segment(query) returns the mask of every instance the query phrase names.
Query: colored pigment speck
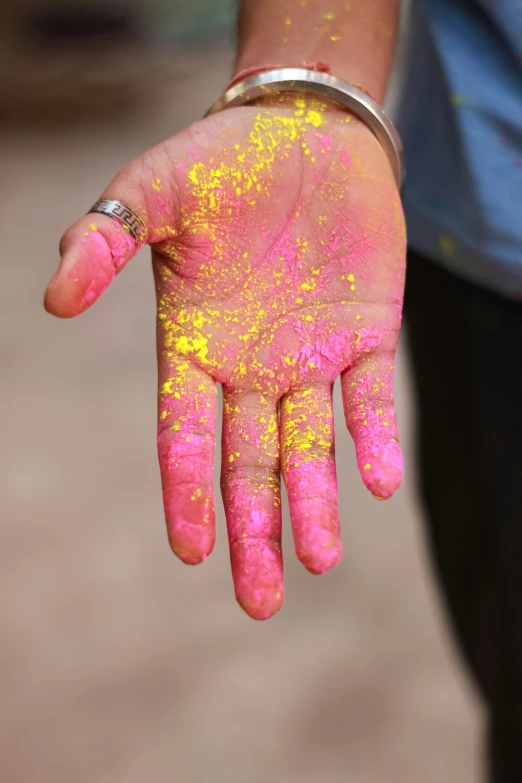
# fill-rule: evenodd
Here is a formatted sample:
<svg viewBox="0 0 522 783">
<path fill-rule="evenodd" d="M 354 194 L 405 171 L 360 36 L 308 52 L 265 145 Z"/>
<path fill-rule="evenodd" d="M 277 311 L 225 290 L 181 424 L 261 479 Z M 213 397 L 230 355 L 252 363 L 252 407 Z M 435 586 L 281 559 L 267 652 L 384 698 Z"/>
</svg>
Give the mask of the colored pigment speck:
<svg viewBox="0 0 522 783">
<path fill-rule="evenodd" d="M 323 151 L 328 151 L 330 150 L 332 141 L 331 136 L 325 134 L 319 137 L 319 143 Z"/>
<path fill-rule="evenodd" d="M 316 128 L 317 128 L 324 124 L 325 120 L 321 112 L 314 110 L 309 110 L 306 115 L 306 123 L 311 125 Z"/>
<path fill-rule="evenodd" d="M 340 157 L 342 165 L 346 168 L 350 168 L 352 165 L 352 161 L 351 157 L 345 149 L 342 149 Z"/>
<path fill-rule="evenodd" d="M 448 257 L 454 257 L 456 253 L 456 245 L 454 240 L 451 235 L 441 235 L 439 238 L 439 245 L 443 253 Z"/>
</svg>

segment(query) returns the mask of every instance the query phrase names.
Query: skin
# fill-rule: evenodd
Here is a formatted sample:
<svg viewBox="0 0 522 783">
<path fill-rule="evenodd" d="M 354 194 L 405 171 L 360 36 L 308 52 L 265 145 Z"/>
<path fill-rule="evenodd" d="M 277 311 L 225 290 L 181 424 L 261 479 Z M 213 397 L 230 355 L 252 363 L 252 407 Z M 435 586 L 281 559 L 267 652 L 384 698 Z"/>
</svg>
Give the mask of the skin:
<svg viewBox="0 0 522 783">
<path fill-rule="evenodd" d="M 393 56 L 400 9 L 400 0 L 243 0 L 240 4 L 236 74 L 248 69 L 321 62 L 327 65 L 331 73 L 366 90 L 379 102 L 383 101 Z"/>
<path fill-rule="evenodd" d="M 252 618 L 265 619 L 279 611 L 284 595 L 281 532 L 280 474 L 286 483 L 296 555 L 312 573 L 323 573 L 341 559 L 332 405 L 332 383 L 340 374 L 346 420 L 355 443 L 359 469 L 366 487 L 379 499 L 389 498 L 401 483 L 402 463 L 393 404 L 393 364 L 401 317 L 405 251 L 405 231 L 399 196 L 389 164 L 373 134 L 351 114 L 310 98 L 288 95 L 266 103 L 226 111 L 196 124 L 133 161 L 112 182 L 103 195 L 120 200 L 142 217 L 148 232 L 157 291 L 159 395 L 158 448 L 169 541 L 174 552 L 185 564 L 198 564 L 210 554 L 215 540 L 213 479 L 218 383 L 222 383 L 224 399 L 221 485 L 225 507 L 236 598 Z M 60 318 L 74 316 L 91 306 L 135 253 L 137 247 L 124 228 L 108 217 L 90 214 L 77 222 L 62 238 L 60 267 L 46 294 L 45 307 Z"/>
</svg>

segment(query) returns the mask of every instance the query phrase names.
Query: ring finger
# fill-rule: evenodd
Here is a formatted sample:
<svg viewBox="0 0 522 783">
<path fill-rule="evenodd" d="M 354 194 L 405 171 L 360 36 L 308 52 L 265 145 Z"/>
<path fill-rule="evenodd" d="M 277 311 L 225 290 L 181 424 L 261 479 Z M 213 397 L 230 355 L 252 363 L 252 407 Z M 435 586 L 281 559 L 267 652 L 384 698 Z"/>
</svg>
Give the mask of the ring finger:
<svg viewBox="0 0 522 783">
<path fill-rule="evenodd" d="M 280 415 L 280 433 L 282 456 L 282 471 L 287 490 L 295 548 L 298 557 L 308 570 L 314 573 L 323 573 L 339 561 L 342 553 L 335 460 L 332 397 L 332 385 L 327 384 L 304 389 L 293 390 L 282 399 Z"/>
</svg>

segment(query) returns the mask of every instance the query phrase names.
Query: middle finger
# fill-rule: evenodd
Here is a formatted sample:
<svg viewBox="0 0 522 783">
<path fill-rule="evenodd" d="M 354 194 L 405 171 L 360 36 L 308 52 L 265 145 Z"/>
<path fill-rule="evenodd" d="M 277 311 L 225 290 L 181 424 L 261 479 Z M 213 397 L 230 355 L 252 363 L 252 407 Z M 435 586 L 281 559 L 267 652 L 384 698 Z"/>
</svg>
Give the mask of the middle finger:
<svg viewBox="0 0 522 783">
<path fill-rule="evenodd" d="M 233 577 L 237 600 L 245 611 L 255 619 L 266 619 L 278 611 L 283 602 L 284 591 L 281 540 L 281 513 L 277 401 L 257 392 L 233 392 L 224 387 L 221 485 L 226 515 Z"/>
</svg>

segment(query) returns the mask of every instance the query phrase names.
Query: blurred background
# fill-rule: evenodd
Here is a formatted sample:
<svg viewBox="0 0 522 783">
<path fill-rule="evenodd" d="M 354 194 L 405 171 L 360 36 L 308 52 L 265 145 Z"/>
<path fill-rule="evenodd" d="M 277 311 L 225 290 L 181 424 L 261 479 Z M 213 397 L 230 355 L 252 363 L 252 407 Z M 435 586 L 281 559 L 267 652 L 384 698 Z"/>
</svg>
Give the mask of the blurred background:
<svg viewBox="0 0 522 783">
<path fill-rule="evenodd" d="M 64 229 L 88 208 L 123 163 L 202 115 L 228 80 L 233 52 L 235 5 L 231 0 L 60 0 L 4 0 L 0 36 L 0 162 L 2 186 L 0 220 L 2 407 L 0 566 L 0 779 L 6 783 L 293 783 L 477 783 L 481 721 L 478 706 L 451 642 L 428 564 L 419 508 L 415 500 L 411 393 L 402 352 L 397 375 L 398 411 L 405 451 L 406 479 L 396 498 L 377 504 L 361 485 L 338 397 L 336 401 L 338 466 L 345 557 L 332 573 L 314 578 L 296 562 L 286 526 L 286 603 L 281 613 L 266 623 L 254 624 L 234 603 L 223 514 L 220 506 L 218 544 L 212 557 L 197 569 L 186 568 L 170 554 L 165 534 L 155 448 L 155 322 L 152 278 L 147 252 L 143 251 L 92 311 L 69 323 L 50 318 L 40 305 L 43 289 L 56 267 L 58 241 Z M 399 68 L 388 99 L 392 109 L 400 80 Z"/>
</svg>

